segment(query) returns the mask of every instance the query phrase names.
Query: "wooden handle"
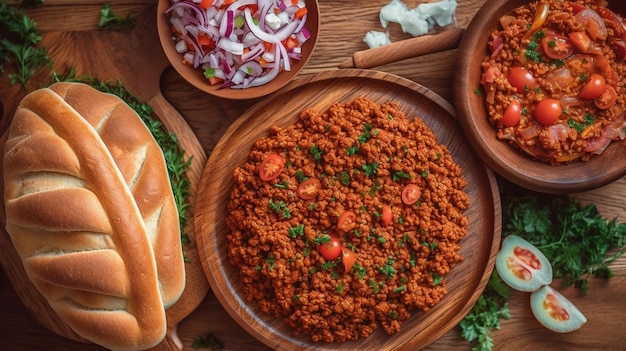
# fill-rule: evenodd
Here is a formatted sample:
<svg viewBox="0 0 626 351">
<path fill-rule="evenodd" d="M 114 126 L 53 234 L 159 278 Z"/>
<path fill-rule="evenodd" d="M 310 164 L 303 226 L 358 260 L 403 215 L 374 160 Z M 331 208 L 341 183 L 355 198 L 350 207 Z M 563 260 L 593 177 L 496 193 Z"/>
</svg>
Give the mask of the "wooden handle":
<svg viewBox="0 0 626 351">
<path fill-rule="evenodd" d="M 340 64 L 338 68 L 370 68 L 410 58 L 428 54 L 457 48 L 462 36 L 464 32 L 464 28 L 452 27 L 436 34 L 420 36 L 404 40 L 378 47 L 357 52 L 349 59 Z"/>
</svg>

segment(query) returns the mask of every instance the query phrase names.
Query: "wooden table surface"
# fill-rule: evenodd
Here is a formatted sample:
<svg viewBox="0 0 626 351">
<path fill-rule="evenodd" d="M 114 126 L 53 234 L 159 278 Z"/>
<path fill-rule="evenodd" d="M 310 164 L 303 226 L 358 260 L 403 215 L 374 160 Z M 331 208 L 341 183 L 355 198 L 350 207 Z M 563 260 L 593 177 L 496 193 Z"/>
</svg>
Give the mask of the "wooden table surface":
<svg viewBox="0 0 626 351">
<path fill-rule="evenodd" d="M 590 294 L 583 296 L 573 289 L 560 289 L 588 318 L 587 324 L 579 331 L 569 334 L 557 334 L 547 331 L 536 322 L 529 309 L 529 296 L 525 293 L 514 293 L 510 299 L 511 319 L 503 321 L 501 329 L 493 333 L 496 350 L 520 349 L 563 350 L 622 350 L 626 344 L 626 320 L 622 314 L 626 308 L 626 256 L 612 265 L 615 275 L 607 282 L 595 280 L 590 281 Z M 377 13 L 388 1 L 356 1 L 318 0 L 321 11 L 321 31 L 317 49 L 302 74 L 338 69 L 338 65 L 355 52 L 367 48 L 362 40 L 368 30 L 382 30 Z M 160 86 L 163 95 L 186 120 L 208 155 L 230 123 L 258 100 L 235 101 L 218 99 L 205 95 L 183 81 L 173 69 L 169 68 L 163 72 Z M 99 346 L 71 341 L 60 337 L 41 326 L 22 304 L 4 272 L 0 275 L 0 350 L 101 350 Z M 44 5 L 28 11 L 44 37 L 43 45 L 64 46 L 53 40 L 78 37 L 83 33 L 97 30 L 101 0 L 46 0 Z M 189 351 L 193 338 L 210 333 L 224 342 L 227 350 L 263 350 L 268 349 L 248 334 L 227 315 L 210 291 L 199 308 L 180 324 L 179 333 Z M 452 103 L 452 89 L 455 79 L 456 50 L 449 50 L 373 68 L 408 78 L 425 86 Z M 621 179 L 605 187 L 584 193 L 570 195 L 584 203 L 595 203 L 605 217 L 626 221 L 626 179 Z M 156 0 L 110 0 L 114 12 L 123 17 L 130 15 L 140 20 L 152 21 L 156 13 Z M 6 77 L 0 77 L 0 97 L 3 108 L 0 131 L 4 130 L 15 105 L 26 92 L 19 87 L 9 85 Z M 472 346 L 461 338 L 459 328 L 455 328 L 426 349 L 431 350 L 469 350 Z M 456 14 L 456 25 L 466 27 L 485 0 L 459 0 Z M 61 71 L 78 64 L 78 73 L 107 79 L 106 72 L 95 69 L 85 71 L 88 66 L 65 59 L 55 62 L 54 69 Z M 139 33 L 138 28 L 123 35 L 145 37 L 147 43 L 155 44 L 156 28 Z M 393 41 L 409 38 L 393 25 L 389 29 Z M 123 55 L 111 51 L 109 59 L 119 65 L 124 65 Z M 82 56 L 89 56 L 89 45 L 80 48 Z M 416 6 L 421 2 L 406 0 L 408 7 Z M 134 50 L 124 46 L 123 39 L 119 44 L 119 50 Z M 71 33 L 67 36 L 58 36 L 59 32 Z M 125 77 L 118 77 L 123 83 Z M 558 281 L 552 285 L 558 287 Z"/>
</svg>

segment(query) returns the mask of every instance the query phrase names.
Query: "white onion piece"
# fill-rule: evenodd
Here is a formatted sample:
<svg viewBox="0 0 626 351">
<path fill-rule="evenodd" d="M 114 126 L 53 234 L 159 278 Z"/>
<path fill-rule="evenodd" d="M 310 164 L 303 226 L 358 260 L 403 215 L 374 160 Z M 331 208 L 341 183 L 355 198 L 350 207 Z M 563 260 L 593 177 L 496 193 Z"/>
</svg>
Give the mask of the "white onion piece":
<svg viewBox="0 0 626 351">
<path fill-rule="evenodd" d="M 239 67 L 239 71 L 240 70 L 246 73 L 246 74 L 250 76 L 257 77 L 261 75 L 263 73 L 263 69 L 259 63 L 255 61 L 250 61 L 243 64 Z"/>
<path fill-rule="evenodd" d="M 275 55 L 276 59 L 271 69 L 266 74 L 256 78 L 250 82 L 249 87 L 258 86 L 264 85 L 272 80 L 277 76 L 280 71 L 280 50 L 276 47 L 275 51 Z M 237 86 L 233 86 L 232 88 L 237 88 Z"/>
<path fill-rule="evenodd" d="M 249 27 L 252 33 L 260 39 L 269 43 L 273 43 L 274 44 L 279 43 L 284 40 L 292 34 L 299 24 L 300 20 L 296 20 L 289 23 L 283 27 L 275 33 L 271 33 L 263 31 L 259 26 L 255 25 L 249 8 L 244 9 L 244 16 Z"/>
<path fill-rule="evenodd" d="M 243 53 L 243 44 L 229 39 L 230 38 L 222 38 L 217 42 L 217 46 L 233 54 L 238 55 L 242 55 Z"/>
</svg>

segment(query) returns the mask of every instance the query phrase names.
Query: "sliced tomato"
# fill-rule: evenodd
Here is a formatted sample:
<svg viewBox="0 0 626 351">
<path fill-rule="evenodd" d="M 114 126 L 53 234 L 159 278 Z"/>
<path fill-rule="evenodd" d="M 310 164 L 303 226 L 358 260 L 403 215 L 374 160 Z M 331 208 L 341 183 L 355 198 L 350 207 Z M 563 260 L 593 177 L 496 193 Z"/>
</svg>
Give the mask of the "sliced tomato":
<svg viewBox="0 0 626 351">
<path fill-rule="evenodd" d="M 519 66 L 515 66 L 510 68 L 507 77 L 507 79 L 511 85 L 517 89 L 517 92 L 522 93 L 528 90 L 532 90 L 536 88 L 537 83 L 535 78 L 530 70 L 525 67 Z"/>
<path fill-rule="evenodd" d="M 545 99 L 538 102 L 535 106 L 533 113 L 535 120 L 543 125 L 551 125 L 555 123 L 562 114 L 562 108 L 560 104 L 559 100 L 553 99 Z"/>
<path fill-rule="evenodd" d="M 495 266 L 498 273 L 504 282 L 508 285 L 517 290 L 525 292 L 530 292 L 538 290 L 541 286 L 548 285 L 552 282 L 552 267 L 550 263 L 543 253 L 530 243 L 521 237 L 514 235 L 509 235 L 503 241 L 501 249 L 496 257 L 496 262 Z"/>
<path fill-rule="evenodd" d="M 545 286 L 531 294 L 531 309 L 536 319 L 545 327 L 555 332 L 562 333 L 571 332 L 580 329 L 587 320 L 580 310 L 569 300 L 559 292 L 549 286 Z"/>
<path fill-rule="evenodd" d="M 265 157 L 261 164 L 259 168 L 259 177 L 264 181 L 269 181 L 277 178 L 282 171 L 286 162 L 284 158 L 276 154 L 272 153 Z"/>
<path fill-rule="evenodd" d="M 332 261 L 336 259 L 341 255 L 342 251 L 342 245 L 339 239 L 335 235 L 330 235 L 330 241 L 317 246 L 319 252 L 325 260 Z"/>
<path fill-rule="evenodd" d="M 584 99 L 594 99 L 600 97 L 604 93 L 606 86 L 606 82 L 603 76 L 597 73 L 593 73 L 587 78 L 587 82 L 579 92 L 578 96 Z"/>
<path fill-rule="evenodd" d="M 304 200 L 309 200 L 313 199 L 317 197 L 321 189 L 321 183 L 319 179 L 315 178 L 310 178 L 300 183 L 297 188 L 296 192 L 299 197 Z"/>
<path fill-rule="evenodd" d="M 570 41 L 568 37 L 554 33 L 547 33 L 541 41 L 543 50 L 546 55 L 547 56 L 553 59 L 563 59 L 568 57 L 573 54 L 575 49 L 574 44 Z"/>
<path fill-rule="evenodd" d="M 357 223 L 356 222 L 357 217 L 354 211 L 348 210 L 341 214 L 339 218 L 337 223 L 337 227 L 344 232 L 347 232 L 352 230 L 356 228 Z"/>
<path fill-rule="evenodd" d="M 413 183 L 412 183 L 405 185 L 402 191 L 401 196 L 403 203 L 407 205 L 412 205 L 416 203 L 419 199 L 421 195 L 421 191 L 418 185 Z"/>
<path fill-rule="evenodd" d="M 287 50 L 292 50 L 300 45 L 300 44 L 297 38 L 290 36 L 286 39 L 282 41 L 283 44 Z"/>
<path fill-rule="evenodd" d="M 521 118 L 522 114 L 521 103 L 517 99 L 513 99 L 505 111 L 500 121 L 506 127 L 512 127 L 518 124 Z"/>
<path fill-rule="evenodd" d="M 615 89 L 610 85 L 606 85 L 604 90 L 600 96 L 594 99 L 594 105 L 600 109 L 608 109 L 614 106 L 616 102 L 617 98 L 617 93 Z"/>
<path fill-rule="evenodd" d="M 611 47 L 614 52 L 616 56 L 616 61 L 621 61 L 625 59 L 626 57 L 626 40 L 617 38 L 612 38 L 610 42 Z"/>
<path fill-rule="evenodd" d="M 592 47 L 592 42 L 588 35 L 584 32 L 582 31 L 578 31 L 574 32 L 571 32 L 568 36 L 570 40 L 578 50 L 584 53 L 585 53 L 589 52 L 591 47 Z"/>
<path fill-rule="evenodd" d="M 342 249 L 342 261 L 344 268 L 344 272 L 349 272 L 353 266 L 356 261 L 356 256 L 354 252 L 348 248 L 344 247 Z"/>
<path fill-rule="evenodd" d="M 586 6 L 585 5 L 574 1 L 570 1 L 569 3 L 572 8 L 574 14 L 576 14 L 586 8 Z"/>
<path fill-rule="evenodd" d="M 390 206 L 385 204 L 386 205 L 382 205 L 381 212 L 381 222 L 383 226 L 387 226 L 391 224 L 392 220 L 392 213 L 391 208 Z"/>
</svg>

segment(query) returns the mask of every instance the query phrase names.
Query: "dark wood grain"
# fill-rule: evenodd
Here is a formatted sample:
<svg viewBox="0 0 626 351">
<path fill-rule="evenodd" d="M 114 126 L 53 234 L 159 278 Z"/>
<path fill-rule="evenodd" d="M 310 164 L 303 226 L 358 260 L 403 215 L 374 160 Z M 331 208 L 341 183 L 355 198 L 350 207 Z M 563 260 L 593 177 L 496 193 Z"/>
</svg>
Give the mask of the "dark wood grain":
<svg viewBox="0 0 626 351">
<path fill-rule="evenodd" d="M 422 348 L 433 342 L 456 325 L 475 302 L 490 276 L 496 254 L 499 247 L 500 219 L 499 195 L 493 174 L 484 168 L 463 137 L 454 118 L 454 110 L 446 101 L 424 87 L 404 78 L 376 71 L 354 69 L 315 74 L 301 78 L 251 108 L 228 128 L 212 152 L 201 179 L 196 206 L 195 224 L 202 248 L 200 252 L 204 269 L 213 291 L 226 310 L 245 330 L 270 347 L 282 350 L 379 350 L 382 346 L 405 350 Z M 465 258 L 446 277 L 448 293 L 437 306 L 425 313 L 416 313 L 404 323 L 400 333 L 388 336 L 380 328 L 372 336 L 358 341 L 339 344 L 312 343 L 307 335 L 295 336 L 281 318 L 273 318 L 262 313 L 256 305 L 245 301 L 237 271 L 228 261 L 227 229 L 225 222 L 234 168 L 245 163 L 253 143 L 258 139 L 267 135 L 270 128 L 276 126 L 284 128 L 299 120 L 300 112 L 308 108 L 323 112 L 336 102 L 348 103 L 361 95 L 377 103 L 394 102 L 410 118 L 421 118 L 450 151 L 454 159 L 463 169 L 468 185 L 465 190 L 470 197 L 471 206 L 465 213 L 469 221 L 469 234 L 461 243 L 460 254 Z"/>
</svg>

